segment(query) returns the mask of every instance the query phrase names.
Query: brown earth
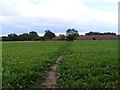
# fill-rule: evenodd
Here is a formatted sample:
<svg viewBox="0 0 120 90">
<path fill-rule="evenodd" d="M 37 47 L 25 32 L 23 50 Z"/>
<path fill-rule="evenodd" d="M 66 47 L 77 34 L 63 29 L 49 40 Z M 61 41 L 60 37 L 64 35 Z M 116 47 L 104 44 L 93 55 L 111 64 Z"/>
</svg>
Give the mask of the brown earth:
<svg viewBox="0 0 120 90">
<path fill-rule="evenodd" d="M 44 84 L 42 84 L 44 89 L 44 87 L 49 88 L 57 88 L 58 86 L 57 81 L 56 72 L 58 65 L 59 61 L 61 60 L 62 56 L 59 56 L 57 59 L 57 60 L 53 66 L 52 65 L 51 70 L 52 71 L 48 72 L 48 77 L 44 80 L 46 81 L 42 83 Z"/>
<path fill-rule="evenodd" d="M 119 39 L 120 41 L 120 35 L 80 35 L 80 36 L 75 39 L 78 40 L 93 40 L 91 39 L 96 38 L 96 40 L 118 40 Z M 53 40 L 61 39 L 59 38 L 61 37 L 57 37 L 53 38 Z"/>
<path fill-rule="evenodd" d="M 83 36 L 80 36 L 75 39 L 78 40 L 93 40 L 91 39 L 96 38 L 96 40 L 118 40 L 118 35 L 87 35 Z"/>
</svg>

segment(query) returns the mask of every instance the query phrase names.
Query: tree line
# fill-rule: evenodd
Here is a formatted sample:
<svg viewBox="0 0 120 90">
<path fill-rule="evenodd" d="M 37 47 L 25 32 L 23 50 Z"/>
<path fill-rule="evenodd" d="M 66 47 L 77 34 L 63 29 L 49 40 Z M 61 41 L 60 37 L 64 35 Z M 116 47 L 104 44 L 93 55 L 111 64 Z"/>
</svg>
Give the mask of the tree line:
<svg viewBox="0 0 120 90">
<path fill-rule="evenodd" d="M 2 41 L 41 41 L 54 40 L 55 36 L 56 37 L 55 33 L 51 32 L 53 31 L 47 30 L 46 29 L 44 36 L 40 36 L 36 33 L 38 32 L 32 31 L 28 33 L 25 33 L 18 35 L 14 33 L 10 34 L 7 35 L 9 36 L 2 36 Z M 79 35 L 77 30 L 73 29 L 67 29 L 66 31 L 66 35 L 62 34 L 59 35 L 59 39 L 56 40 L 64 40 L 71 41 L 76 40 L 76 39 Z M 116 33 L 112 33 L 108 32 L 105 33 L 93 32 L 92 31 L 88 33 L 85 33 L 85 35 L 116 35 Z"/>
<path fill-rule="evenodd" d="M 53 31 L 47 30 L 46 29 L 44 36 L 41 36 L 41 37 L 36 33 L 38 32 L 32 31 L 28 33 L 25 33 L 18 35 L 14 33 L 10 34 L 7 35 L 9 36 L 2 36 L 2 41 L 42 41 L 51 40 L 55 38 L 56 37 L 55 33 L 51 32 Z M 66 31 L 66 35 L 62 34 L 59 35 L 60 39 L 58 40 L 66 40 L 70 41 L 75 40 L 78 35 L 79 37 L 78 31 L 74 29 L 69 29 Z"/>
<path fill-rule="evenodd" d="M 92 31 L 88 33 L 85 33 L 85 35 L 116 35 L 116 33 L 115 33 L 111 32 L 113 33 L 109 32 L 100 33 L 98 32 L 92 32 Z"/>
</svg>

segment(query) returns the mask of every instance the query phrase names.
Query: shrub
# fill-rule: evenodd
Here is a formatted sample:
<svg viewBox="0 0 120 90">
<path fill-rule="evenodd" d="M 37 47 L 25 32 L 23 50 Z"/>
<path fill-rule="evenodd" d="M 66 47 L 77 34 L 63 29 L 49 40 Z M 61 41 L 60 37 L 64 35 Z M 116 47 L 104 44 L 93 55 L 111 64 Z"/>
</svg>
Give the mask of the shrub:
<svg viewBox="0 0 120 90">
<path fill-rule="evenodd" d="M 94 38 L 93 36 L 92 40 L 96 40 L 95 36 Z"/>
</svg>

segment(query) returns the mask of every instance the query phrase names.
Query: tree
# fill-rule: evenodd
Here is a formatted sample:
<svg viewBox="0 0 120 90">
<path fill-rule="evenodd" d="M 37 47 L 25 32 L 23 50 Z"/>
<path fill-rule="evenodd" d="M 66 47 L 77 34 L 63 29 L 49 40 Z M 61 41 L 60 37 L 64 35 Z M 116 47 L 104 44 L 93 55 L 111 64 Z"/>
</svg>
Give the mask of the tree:
<svg viewBox="0 0 120 90">
<path fill-rule="evenodd" d="M 73 29 L 69 29 L 66 31 L 67 39 L 68 41 L 72 41 L 76 39 L 76 37 L 80 36 L 79 35 L 77 30 Z"/>
<path fill-rule="evenodd" d="M 85 35 L 102 35 L 102 33 L 96 32 L 94 32 L 90 31 L 89 33 L 85 33 Z"/>
<path fill-rule="evenodd" d="M 17 34 L 13 33 L 14 34 L 8 34 L 8 41 L 17 41 L 18 39 L 18 38 Z"/>
<path fill-rule="evenodd" d="M 68 29 L 66 32 L 67 35 L 72 34 L 74 34 L 79 35 L 77 30 L 73 29 Z"/>
<path fill-rule="evenodd" d="M 7 36 L 2 36 L 2 41 L 9 41 Z"/>
<path fill-rule="evenodd" d="M 38 36 L 37 32 L 33 31 L 32 31 L 28 33 L 24 33 L 18 36 L 18 35 L 14 33 L 13 34 L 9 34 L 7 35 L 9 36 L 5 37 L 6 36 L 2 37 L 2 41 L 25 41 L 36 40 L 40 40 L 42 39 Z"/>
<path fill-rule="evenodd" d="M 66 38 L 64 34 L 60 34 L 59 36 L 61 40 L 65 40 L 65 38 Z"/>
<path fill-rule="evenodd" d="M 36 41 L 40 41 L 41 39 L 41 37 L 35 37 L 34 40 Z"/>
<path fill-rule="evenodd" d="M 44 37 L 48 37 L 46 38 L 51 39 L 55 37 L 56 35 L 52 32 L 50 30 L 46 30 L 44 36 Z"/>
<path fill-rule="evenodd" d="M 92 40 L 96 40 L 95 36 L 94 38 L 93 36 Z"/>
<path fill-rule="evenodd" d="M 71 41 L 75 40 L 75 38 L 74 34 L 69 34 L 67 37 L 68 42 L 69 41 Z"/>
<path fill-rule="evenodd" d="M 29 41 L 31 39 L 29 34 L 27 33 L 22 33 L 24 34 L 19 35 L 19 40 L 22 41 Z"/>
<path fill-rule="evenodd" d="M 32 31 L 30 33 L 29 31 L 30 40 L 35 40 L 36 37 L 39 37 L 37 33 L 38 32 Z"/>
<path fill-rule="evenodd" d="M 116 35 L 116 33 L 111 32 L 113 33 L 107 32 L 102 33 L 96 32 L 91 31 L 87 33 L 84 34 L 87 35 Z"/>
</svg>

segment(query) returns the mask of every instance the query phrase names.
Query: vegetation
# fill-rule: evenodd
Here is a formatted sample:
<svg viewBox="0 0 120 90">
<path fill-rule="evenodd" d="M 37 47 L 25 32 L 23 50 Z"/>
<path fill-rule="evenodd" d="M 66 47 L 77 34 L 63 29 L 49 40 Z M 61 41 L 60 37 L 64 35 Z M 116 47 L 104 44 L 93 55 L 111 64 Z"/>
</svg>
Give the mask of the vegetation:
<svg viewBox="0 0 120 90">
<path fill-rule="evenodd" d="M 66 32 L 67 36 L 67 40 L 70 41 L 72 41 L 76 39 L 76 37 L 80 36 L 79 35 L 77 30 L 73 29 L 68 29 Z"/>
<path fill-rule="evenodd" d="M 60 63 L 59 62 L 58 75 L 57 73 L 58 78 L 58 82 L 59 82 L 61 86 L 59 87 L 68 88 L 120 88 L 119 83 L 120 85 L 119 81 L 120 77 L 118 73 L 118 46 L 117 41 L 78 41 L 76 42 L 71 42 L 71 44 L 69 48 L 64 54 Z"/>
<path fill-rule="evenodd" d="M 96 40 L 95 36 L 94 38 L 93 36 L 92 40 Z"/>
<path fill-rule="evenodd" d="M 93 32 L 92 31 L 88 33 L 85 33 L 85 35 L 116 35 L 116 33 L 104 32 L 105 33 Z"/>
<path fill-rule="evenodd" d="M 55 34 L 49 30 L 46 30 L 44 36 L 45 37 L 49 39 L 55 38 Z"/>
<path fill-rule="evenodd" d="M 120 88 L 119 83 L 120 76 L 118 74 L 118 55 L 117 57 L 118 51 L 118 46 L 117 41 L 98 41 L 95 40 L 91 41 L 86 41 L 66 42 L 57 42 L 53 41 L 49 42 L 3 42 L 3 51 L 2 55 L 3 63 L 3 88 L 24 88 L 28 86 L 31 84 L 38 83 L 39 79 L 39 83 L 43 82 L 47 72 L 50 70 L 50 66 L 55 63 L 57 57 L 61 55 L 62 55 L 62 58 L 58 66 L 57 73 L 58 82 L 60 85 L 60 87 L 77 88 Z"/>
<path fill-rule="evenodd" d="M 29 84 L 36 83 L 36 81 L 39 81 L 39 83 L 43 81 L 45 76 L 48 74 L 46 74 L 49 70 L 51 65 L 55 63 L 56 59 L 60 54 L 62 49 L 60 49 L 66 45 L 66 42 L 3 42 L 2 60 L 3 62 L 3 80 L 2 85 L 3 83 L 3 88 L 24 88 L 28 86 Z"/>
<path fill-rule="evenodd" d="M 33 31 L 32 31 L 28 33 L 24 33 L 20 35 L 14 34 L 16 33 L 10 34 L 7 35 L 9 36 L 2 36 L 2 41 L 46 41 L 54 39 L 55 40 L 62 40 L 71 41 L 76 40 L 77 37 L 79 37 L 78 31 L 74 29 L 67 29 L 66 31 L 66 35 L 62 34 L 59 35 L 59 39 L 55 39 L 56 36 L 55 33 L 51 32 L 53 31 L 47 30 L 46 29 L 44 36 L 40 37 L 41 36 L 38 36 L 37 32 Z M 105 35 L 103 36 L 108 35 L 116 35 L 116 33 L 104 32 L 106 33 L 92 32 L 92 31 L 88 33 L 85 33 L 86 36 L 91 35 Z M 1 42 L 1 37 L 0 40 Z"/>
<path fill-rule="evenodd" d="M 59 34 L 60 40 L 66 40 L 66 36 L 64 34 L 60 34 L 60 36 Z"/>
<path fill-rule="evenodd" d="M 30 33 L 29 31 L 30 40 L 36 40 L 37 37 L 39 37 L 37 33 L 38 32 L 32 31 Z"/>
<path fill-rule="evenodd" d="M 3 36 L 2 39 L 2 41 L 33 41 L 40 40 L 39 36 L 38 36 L 37 32 L 33 31 L 31 31 L 31 33 L 30 31 L 28 35 L 28 33 L 24 33 L 20 35 L 15 34 L 15 33 L 12 34 L 8 34 L 8 37 Z"/>
</svg>

